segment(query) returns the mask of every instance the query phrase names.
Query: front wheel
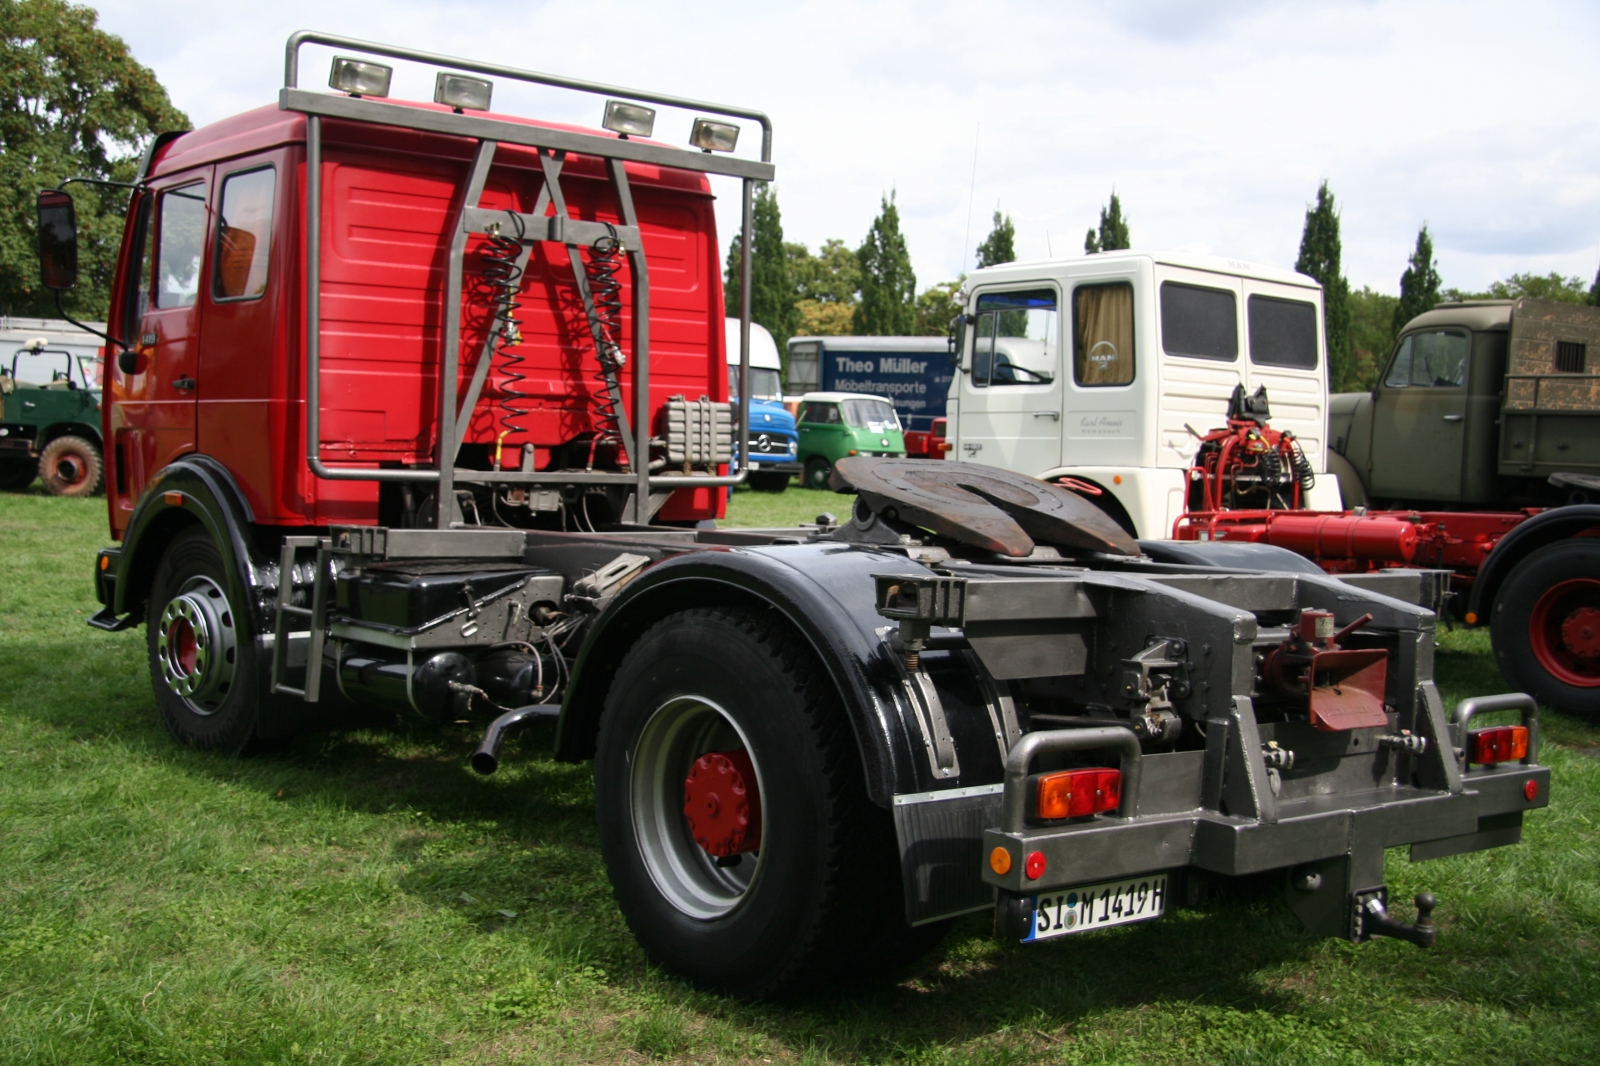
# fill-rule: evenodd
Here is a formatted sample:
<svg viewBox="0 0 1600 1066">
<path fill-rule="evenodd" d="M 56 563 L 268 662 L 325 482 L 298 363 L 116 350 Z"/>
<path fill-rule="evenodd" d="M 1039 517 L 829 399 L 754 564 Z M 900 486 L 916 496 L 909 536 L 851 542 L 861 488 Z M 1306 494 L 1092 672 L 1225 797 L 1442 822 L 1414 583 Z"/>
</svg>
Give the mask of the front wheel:
<svg viewBox="0 0 1600 1066">
<path fill-rule="evenodd" d="M 1577 538 L 1542 547 L 1519 562 L 1503 582 L 1491 616 L 1491 639 L 1497 662 L 1510 685 L 1561 711 L 1600 719 L 1600 539 Z"/>
<path fill-rule="evenodd" d="M 826 459 L 819 457 L 813 457 L 806 462 L 804 476 L 807 487 L 819 490 L 825 490 L 829 488 L 829 479 L 832 469 L 831 465 Z"/>
<path fill-rule="evenodd" d="M 247 603 L 234 603 L 221 555 L 206 531 L 194 527 L 176 536 L 157 568 L 147 608 L 147 641 L 151 679 L 164 723 L 175 740 L 192 747 L 232 754 L 242 751 L 254 735 L 258 713 L 255 644 Z"/>
<path fill-rule="evenodd" d="M 851 728 L 830 681 L 807 644 L 769 615 L 734 609 L 693 609 L 669 616 L 645 632 L 621 662 L 605 704 L 595 765 L 597 815 L 602 852 L 620 911 L 646 952 L 661 966 L 703 984 L 744 997 L 769 996 L 861 970 L 888 942 L 914 939 L 903 918 L 894 834 L 889 816 L 868 800 Z"/>
<path fill-rule="evenodd" d="M 38 472 L 48 493 L 58 496 L 88 496 L 96 492 L 101 486 L 103 471 L 103 459 L 100 449 L 92 442 L 77 435 L 65 435 L 51 440 L 41 452 Z"/>
</svg>

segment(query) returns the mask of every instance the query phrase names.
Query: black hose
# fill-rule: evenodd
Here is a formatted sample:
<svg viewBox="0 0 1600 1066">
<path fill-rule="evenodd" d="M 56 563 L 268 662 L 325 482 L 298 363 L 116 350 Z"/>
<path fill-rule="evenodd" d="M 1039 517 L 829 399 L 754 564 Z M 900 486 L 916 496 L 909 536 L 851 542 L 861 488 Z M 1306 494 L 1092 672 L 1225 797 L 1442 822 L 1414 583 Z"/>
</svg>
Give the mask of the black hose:
<svg viewBox="0 0 1600 1066">
<path fill-rule="evenodd" d="M 483 261 L 483 284 L 489 291 L 492 300 L 493 316 L 490 328 L 495 334 L 491 358 L 500 357 L 500 404 L 504 412 L 498 421 L 502 429 L 500 440 L 512 433 L 525 433 L 527 428 L 518 422 L 528 411 L 527 407 L 516 405 L 513 400 L 527 400 L 530 396 L 516 387 L 528 377 L 518 369 L 525 359 L 511 350 L 521 344 L 520 323 L 515 315 L 520 305 L 518 297 L 524 270 L 518 265 L 525 229 L 522 217 L 513 211 L 506 211 L 515 235 L 508 235 L 502 228 L 492 231 L 481 254 Z"/>
<path fill-rule="evenodd" d="M 561 708 L 554 704 L 535 704 L 507 711 L 493 720 L 487 728 L 478 749 L 472 755 L 470 761 L 472 768 L 481 775 L 487 776 L 495 773 L 498 767 L 498 753 L 507 732 L 535 718 L 551 718 L 559 716 Z"/>
</svg>

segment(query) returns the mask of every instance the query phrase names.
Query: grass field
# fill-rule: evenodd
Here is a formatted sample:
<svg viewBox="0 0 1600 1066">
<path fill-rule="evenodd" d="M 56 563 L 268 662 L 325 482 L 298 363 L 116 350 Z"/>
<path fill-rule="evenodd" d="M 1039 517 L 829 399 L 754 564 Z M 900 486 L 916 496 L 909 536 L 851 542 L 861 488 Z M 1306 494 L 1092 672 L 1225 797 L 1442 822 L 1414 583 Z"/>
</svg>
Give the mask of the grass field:
<svg viewBox="0 0 1600 1066">
<path fill-rule="evenodd" d="M 497 776 L 477 779 L 465 764 L 477 737 L 469 727 L 306 736 L 283 752 L 235 761 L 175 748 L 159 726 L 145 670 L 143 629 L 112 635 L 89 630 L 91 553 L 105 540 L 104 501 L 0 495 L 0 1063 L 507 1063 L 657 1061 L 711 1063 L 1595 1063 L 1600 1057 L 1600 734 L 1552 715 L 1545 760 L 1554 768 L 1553 807 L 1531 816 L 1521 846 L 1415 866 L 1391 852 L 1387 878 L 1400 899 L 1427 887 L 1441 897 L 1439 946 L 1427 954 L 1396 940 L 1359 945 L 1307 939 L 1272 898 L 1251 897 L 1025 949 L 988 939 L 983 916 L 965 919 L 931 956 L 890 982 L 829 990 L 798 1001 L 752 1005 L 702 993 L 651 969 L 616 914 L 598 858 L 587 767 L 551 762 L 549 726 L 516 737 Z M 1446 633 L 1438 666 L 1447 700 L 1502 688 L 1481 633 Z M 779 497 L 738 493 L 729 525 L 760 525 L 844 510 L 842 497 L 793 489 Z"/>
</svg>

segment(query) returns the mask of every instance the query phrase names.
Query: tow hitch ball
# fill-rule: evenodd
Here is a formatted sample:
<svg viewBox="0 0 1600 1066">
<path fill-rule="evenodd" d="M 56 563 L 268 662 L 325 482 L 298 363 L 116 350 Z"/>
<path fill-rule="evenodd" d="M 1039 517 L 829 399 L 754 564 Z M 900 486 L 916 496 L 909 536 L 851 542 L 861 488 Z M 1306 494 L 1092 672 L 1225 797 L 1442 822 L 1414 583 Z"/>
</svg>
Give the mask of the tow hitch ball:
<svg viewBox="0 0 1600 1066">
<path fill-rule="evenodd" d="M 1420 892 L 1413 898 L 1417 909 L 1417 920 L 1413 925 L 1390 916 L 1386 908 L 1384 890 L 1358 893 L 1355 902 L 1356 940 L 1363 941 L 1380 936 L 1404 939 L 1424 948 L 1433 947 L 1437 932 L 1431 913 L 1437 904 L 1436 896 L 1429 892 Z"/>
</svg>

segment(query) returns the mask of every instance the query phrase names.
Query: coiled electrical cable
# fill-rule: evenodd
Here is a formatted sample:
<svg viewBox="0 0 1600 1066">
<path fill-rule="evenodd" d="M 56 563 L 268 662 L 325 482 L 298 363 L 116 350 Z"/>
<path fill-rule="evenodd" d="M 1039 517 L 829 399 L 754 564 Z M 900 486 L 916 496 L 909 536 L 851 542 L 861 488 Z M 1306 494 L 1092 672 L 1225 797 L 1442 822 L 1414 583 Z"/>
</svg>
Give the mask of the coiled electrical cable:
<svg viewBox="0 0 1600 1066">
<path fill-rule="evenodd" d="M 522 343 L 517 312 L 520 306 L 519 295 L 524 270 L 518 262 L 522 254 L 525 231 L 523 220 L 516 212 L 507 210 L 511 233 L 501 226 L 491 227 L 487 235 L 487 244 L 481 254 L 483 262 L 482 283 L 489 291 L 492 304 L 492 320 L 490 326 L 494 340 L 490 358 L 499 360 L 501 414 L 498 420 L 502 432 L 498 435 L 495 458 L 498 469 L 500 446 L 506 436 L 515 433 L 524 434 L 527 428 L 519 421 L 530 409 L 513 402 L 530 398 L 517 386 L 529 377 L 518 370 L 525 359 L 513 350 Z"/>
<path fill-rule="evenodd" d="M 620 369 L 624 360 L 621 346 L 622 328 L 622 306 L 620 272 L 622 246 L 614 225 L 605 222 L 607 233 L 591 243 L 585 268 L 591 296 L 590 307 L 591 326 L 597 342 L 598 388 L 591 393 L 594 435 L 590 445 L 588 467 L 592 470 L 597 446 L 603 443 L 616 446 L 625 470 L 627 466 L 615 397 L 620 394 Z"/>
</svg>

